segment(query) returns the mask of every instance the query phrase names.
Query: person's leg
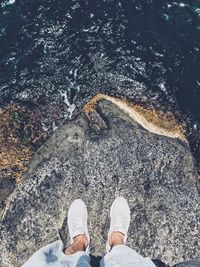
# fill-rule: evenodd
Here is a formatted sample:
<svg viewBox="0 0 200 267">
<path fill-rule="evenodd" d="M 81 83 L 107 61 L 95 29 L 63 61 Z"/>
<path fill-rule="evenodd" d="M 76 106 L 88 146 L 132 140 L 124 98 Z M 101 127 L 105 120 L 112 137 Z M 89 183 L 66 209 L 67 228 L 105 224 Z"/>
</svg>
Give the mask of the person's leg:
<svg viewBox="0 0 200 267">
<path fill-rule="evenodd" d="M 34 254 L 22 267 L 70 267 L 90 267 L 89 246 L 89 241 L 90 243 L 89 236 L 87 226 L 87 208 L 82 200 L 78 199 L 73 202 L 70 207 L 68 213 L 68 225 L 71 242 L 71 245 L 64 249 L 63 248 L 62 241 L 57 241 L 46 246 L 41 249 Z"/>
<path fill-rule="evenodd" d="M 154 263 L 148 258 L 145 258 L 139 254 L 134 250 L 123 244 L 119 245 L 116 245 L 112 247 L 111 251 L 107 253 L 104 257 L 101 262 L 101 267 L 125 267 L 123 266 L 130 267 L 155 267 Z"/>
<path fill-rule="evenodd" d="M 32 256 L 22 267 L 63 267 L 74 266 L 78 267 L 82 266 L 86 267 L 90 267 L 90 258 L 88 254 L 83 250 L 82 251 L 82 247 L 77 244 L 77 239 L 74 243 L 64 250 L 63 249 L 63 244 L 61 240 L 59 240 L 47 245 L 39 250 L 35 253 Z M 69 247 L 69 251 L 67 251 L 68 249 Z"/>
<path fill-rule="evenodd" d="M 64 250 L 64 252 L 63 263 L 67 264 L 62 266 L 66 266 L 81 267 L 81 266 L 88 267 L 90 266 L 89 247 L 89 243 L 90 241 L 87 224 L 87 219 L 88 215 L 86 206 L 84 202 L 80 199 L 76 199 L 71 205 L 68 212 L 68 225 L 71 242 L 71 245 Z"/>
<path fill-rule="evenodd" d="M 107 253 L 101 261 L 100 266 L 103 267 L 139 267 L 137 266 L 144 267 L 156 267 L 151 260 L 147 258 L 145 258 L 140 255 L 134 250 L 125 245 L 127 237 L 127 234 L 130 222 L 130 210 L 127 202 L 124 198 L 120 197 L 113 202 L 110 212 L 111 223 L 110 224 L 110 229 L 108 235 L 108 240 L 106 246 Z"/>
<path fill-rule="evenodd" d="M 82 267 L 82 266 L 86 267 L 90 267 L 89 247 L 88 239 L 86 235 L 87 234 L 82 234 L 75 236 L 73 239 L 72 244 L 63 250 L 64 254 L 63 256 L 62 254 L 62 261 L 63 265 L 61 266 L 66 266 L 66 267 L 70 266 L 77 267 Z"/>
</svg>

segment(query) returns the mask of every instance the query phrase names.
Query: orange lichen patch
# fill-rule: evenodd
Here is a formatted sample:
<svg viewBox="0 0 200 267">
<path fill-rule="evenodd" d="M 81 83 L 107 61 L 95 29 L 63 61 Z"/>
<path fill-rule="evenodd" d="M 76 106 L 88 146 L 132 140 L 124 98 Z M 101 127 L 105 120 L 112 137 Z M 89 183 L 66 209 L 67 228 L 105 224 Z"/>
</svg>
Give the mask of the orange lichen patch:
<svg viewBox="0 0 200 267">
<path fill-rule="evenodd" d="M 187 143 L 187 140 L 185 134 L 183 125 L 179 124 L 175 119 L 171 113 L 166 113 L 157 111 L 152 109 L 148 109 L 136 104 L 128 102 L 126 99 L 122 99 L 102 94 L 98 94 L 93 98 L 84 106 L 83 111 L 87 113 L 92 112 L 95 108 L 96 103 L 102 100 L 107 100 L 111 102 L 116 105 L 144 128 L 149 131 L 156 134 L 165 136 L 173 138 L 177 138 Z"/>
<path fill-rule="evenodd" d="M 15 104 L 9 105 L 7 108 L 0 110 L 0 126 L 1 124 L 0 133 L 0 166 L 1 174 L 5 177 L 10 176 L 14 177 L 19 181 L 27 170 L 27 167 L 31 159 L 32 154 L 47 139 L 48 133 L 45 129 L 44 125 L 51 125 L 53 121 L 61 123 L 64 117 L 64 111 L 61 106 L 56 105 L 56 103 L 52 103 L 48 102 L 48 103 L 27 107 Z"/>
<path fill-rule="evenodd" d="M 6 109 L 0 112 L 0 126 L 1 124 L 0 133 L 0 170 L 6 174 L 6 176 L 13 176 L 15 177 L 17 181 L 19 181 L 23 173 L 27 170 L 27 166 L 31 158 L 31 151 L 30 146 L 26 145 L 28 144 L 23 144 L 16 135 L 14 131 L 15 130 L 10 123 L 11 119 L 10 113 L 11 109 L 14 110 L 17 108 L 14 106 L 11 107 Z"/>
<path fill-rule="evenodd" d="M 20 181 L 23 175 L 27 170 L 28 163 L 30 162 L 32 153 L 32 146 L 40 139 L 43 134 L 35 122 L 38 115 L 24 107 L 17 105 L 11 105 L 4 109 L 0 111 L 0 126 L 1 124 L 0 133 L 0 166 L 1 172 L 3 176 L 7 177 L 11 176 L 15 178 L 17 182 Z"/>
<path fill-rule="evenodd" d="M 106 95 L 100 94 L 100 93 L 98 94 L 91 99 L 83 108 L 82 110 L 87 113 L 93 112 L 95 110 L 95 106 L 97 102 L 103 99 L 107 99 L 108 96 Z"/>
</svg>

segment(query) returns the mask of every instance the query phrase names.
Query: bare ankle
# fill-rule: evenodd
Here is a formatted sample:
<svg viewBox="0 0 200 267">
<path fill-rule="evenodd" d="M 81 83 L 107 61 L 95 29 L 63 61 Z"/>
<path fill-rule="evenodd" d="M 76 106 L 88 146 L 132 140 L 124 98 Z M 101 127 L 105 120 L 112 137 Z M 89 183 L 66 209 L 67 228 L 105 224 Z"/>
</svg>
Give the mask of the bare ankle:
<svg viewBox="0 0 200 267">
<path fill-rule="evenodd" d="M 117 245 L 125 244 L 124 243 L 124 235 L 120 232 L 112 232 L 111 236 L 110 237 L 109 243 L 111 247 L 111 248 Z"/>
<path fill-rule="evenodd" d="M 79 235 L 75 237 L 73 241 L 72 245 L 71 245 L 64 250 L 64 252 L 66 255 L 70 255 L 75 253 L 79 251 L 85 251 L 87 247 L 88 243 L 88 241 L 86 235 Z"/>
</svg>

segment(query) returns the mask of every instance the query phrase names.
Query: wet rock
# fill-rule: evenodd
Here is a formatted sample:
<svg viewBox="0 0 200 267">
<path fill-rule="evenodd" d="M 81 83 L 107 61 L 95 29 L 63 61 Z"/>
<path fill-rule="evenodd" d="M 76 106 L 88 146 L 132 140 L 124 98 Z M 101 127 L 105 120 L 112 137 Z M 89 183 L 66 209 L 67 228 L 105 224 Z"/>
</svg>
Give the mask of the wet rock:
<svg viewBox="0 0 200 267">
<path fill-rule="evenodd" d="M 200 261 L 190 261 L 181 263 L 175 265 L 174 267 L 200 267 Z"/>
<path fill-rule="evenodd" d="M 121 195 L 127 198 L 131 209 L 131 224 L 129 232 L 128 244 L 143 255 L 159 259 L 168 264 L 173 265 L 179 262 L 198 259 L 200 255 L 199 247 L 200 213 L 195 164 L 187 143 L 177 125 L 174 135 L 166 136 L 167 131 L 161 132 L 155 132 L 155 127 L 151 127 L 153 122 L 141 125 L 137 121 L 137 115 L 133 118 L 128 109 L 124 109 L 116 102 L 99 99 L 98 103 L 85 109 L 73 120 L 65 124 L 55 132 L 52 136 L 36 153 L 29 168 L 29 172 L 8 200 L 0 223 L 0 250 L 1 256 L 0 263 L 1 267 L 19 266 L 31 256 L 33 252 L 42 246 L 57 239 L 61 236 L 65 244 L 69 240 L 66 227 L 67 211 L 72 201 L 77 198 L 82 198 L 88 206 L 89 218 L 89 230 L 91 234 L 91 253 L 97 256 L 102 254 L 105 250 L 105 244 L 109 227 L 109 211 L 111 204 L 115 197 Z M 164 116 L 160 128 L 164 127 Z"/>
<path fill-rule="evenodd" d="M 0 179 L 0 212 L 2 208 L 3 209 L 5 205 L 5 201 L 6 199 L 13 191 L 15 189 L 16 181 L 13 177 L 2 177 L 4 178 Z M 1 174 L 0 172 L 0 176 L 1 178 Z"/>
<path fill-rule="evenodd" d="M 49 103 L 45 105 L 41 103 L 37 105 L 28 106 L 24 104 L 22 105 L 12 104 L 3 109 L 0 110 L 0 126 L 1 124 L 0 133 L 0 186 L 1 190 L 0 199 L 1 206 L 0 207 L 0 213 L 5 203 L 4 199 L 14 190 L 16 184 L 23 178 L 23 174 L 27 172 L 27 167 L 31 160 L 33 154 L 44 142 L 47 138 L 57 127 L 56 123 L 61 123 L 63 120 L 63 113 L 61 108 L 53 103 Z M 45 121 L 51 121 L 50 125 Z"/>
</svg>

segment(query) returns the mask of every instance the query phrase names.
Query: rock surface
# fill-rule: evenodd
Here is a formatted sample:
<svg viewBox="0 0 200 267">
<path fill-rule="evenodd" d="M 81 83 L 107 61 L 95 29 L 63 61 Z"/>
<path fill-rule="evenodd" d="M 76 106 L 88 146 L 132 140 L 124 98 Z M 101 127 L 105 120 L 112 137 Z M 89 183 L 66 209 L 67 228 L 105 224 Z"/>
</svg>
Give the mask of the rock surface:
<svg viewBox="0 0 200 267">
<path fill-rule="evenodd" d="M 186 262 L 180 263 L 174 266 L 175 267 L 199 267 L 200 266 L 200 262 L 198 261 L 190 261 Z"/>
<path fill-rule="evenodd" d="M 159 135 L 146 130 L 137 123 L 127 114 L 108 100 L 100 100 L 95 109 L 88 113 L 82 112 L 72 121 L 59 128 L 52 136 L 37 152 L 32 161 L 29 172 L 24 180 L 9 198 L 1 219 L 0 230 L 0 250 L 1 256 L 0 267 L 20 266 L 40 247 L 61 237 L 66 242 L 68 238 L 66 229 L 67 211 L 72 201 L 77 198 L 82 198 L 88 206 L 89 218 L 89 228 L 91 235 L 91 254 L 100 255 L 105 251 L 105 245 L 109 224 L 109 209 L 115 197 L 121 195 L 128 199 L 132 214 L 128 241 L 128 245 L 139 251 L 142 255 L 160 259 L 170 265 L 187 260 L 196 260 L 200 258 L 200 235 L 200 217 L 198 184 L 193 158 L 186 143 L 178 139 Z"/>
</svg>

